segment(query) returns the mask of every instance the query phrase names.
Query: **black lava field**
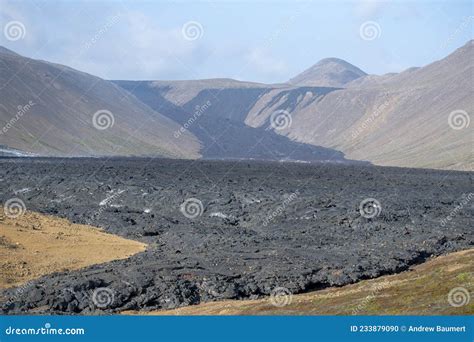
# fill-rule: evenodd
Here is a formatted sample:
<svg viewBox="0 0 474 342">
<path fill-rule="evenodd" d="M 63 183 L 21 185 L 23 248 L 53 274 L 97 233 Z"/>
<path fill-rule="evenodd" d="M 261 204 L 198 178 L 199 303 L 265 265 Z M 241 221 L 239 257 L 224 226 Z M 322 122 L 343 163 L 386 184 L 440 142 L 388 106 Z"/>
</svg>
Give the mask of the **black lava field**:
<svg viewBox="0 0 474 342">
<path fill-rule="evenodd" d="M 402 271 L 433 256 L 473 247 L 472 204 L 461 204 L 472 190 L 472 173 L 464 172 L 393 168 L 358 165 L 230 161 L 194 161 L 151 159 L 7 159 L 0 159 L 0 199 L 2 203 L 14 196 L 20 198 L 29 210 L 67 218 L 73 222 L 103 227 L 108 232 L 147 243 L 148 249 L 127 259 L 93 266 L 81 270 L 49 275 L 28 283 L 25 288 L 4 290 L 0 295 L 0 312 L 11 314 L 27 313 L 94 314 L 119 312 L 123 310 L 147 310 L 176 307 L 224 299 L 257 298 L 267 296 L 277 287 L 283 287 L 294 293 L 301 293 Z M 112 303 L 103 309 L 94 304 L 91 295 L 96 288 L 107 288 L 114 293 Z"/>
</svg>

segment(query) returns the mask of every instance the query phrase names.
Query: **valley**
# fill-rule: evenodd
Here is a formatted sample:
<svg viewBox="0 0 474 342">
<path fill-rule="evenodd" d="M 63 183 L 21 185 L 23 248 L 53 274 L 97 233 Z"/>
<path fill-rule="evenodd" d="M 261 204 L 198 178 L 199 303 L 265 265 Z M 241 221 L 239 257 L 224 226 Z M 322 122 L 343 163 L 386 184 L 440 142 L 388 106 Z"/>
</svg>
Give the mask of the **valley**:
<svg viewBox="0 0 474 342">
<path fill-rule="evenodd" d="M 472 171 L 472 135 L 469 129 L 469 115 L 474 109 L 472 81 L 474 77 L 474 43 L 470 41 L 443 59 L 422 67 L 410 68 L 398 74 L 369 75 L 347 62 L 336 58 L 325 59 L 283 84 L 266 84 L 224 79 L 169 81 L 108 81 L 64 66 L 26 58 L 4 48 L 0 50 L 2 93 L 4 100 L 0 109 L 0 119 L 8 123 L 0 133 L 0 143 L 4 155 L 23 155 L 77 157 L 127 156 L 241 160 L 248 159 L 286 161 L 352 163 Z"/>
</svg>

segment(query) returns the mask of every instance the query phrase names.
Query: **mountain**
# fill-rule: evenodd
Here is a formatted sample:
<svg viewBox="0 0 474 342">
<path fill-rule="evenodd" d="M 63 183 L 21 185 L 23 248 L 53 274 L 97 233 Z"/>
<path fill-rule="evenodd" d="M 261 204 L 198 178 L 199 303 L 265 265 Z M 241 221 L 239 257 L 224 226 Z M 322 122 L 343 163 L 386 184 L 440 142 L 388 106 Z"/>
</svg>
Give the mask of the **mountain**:
<svg viewBox="0 0 474 342">
<path fill-rule="evenodd" d="M 471 41 L 445 58 L 420 68 L 411 68 L 398 74 L 390 74 L 382 76 L 366 76 L 346 84 L 348 88 L 332 91 L 315 99 L 315 95 L 310 91 L 290 105 L 277 100 L 286 90 L 279 89 L 261 97 L 250 111 L 245 122 L 252 127 L 264 127 L 268 124 L 271 114 L 277 110 L 289 110 L 292 117 L 292 126 L 277 132 L 293 140 L 340 150 L 349 158 L 359 160 L 367 160 L 378 165 L 466 170 L 472 170 L 473 159 L 473 136 L 469 121 L 474 109 L 474 43 Z"/>
<path fill-rule="evenodd" d="M 95 155 L 123 154 L 130 155 L 160 155 L 190 158 L 225 159 L 254 159 L 347 162 L 345 158 L 391 166 L 473 170 L 473 134 L 469 126 L 470 116 L 474 109 L 474 45 L 472 40 L 447 57 L 426 66 L 383 75 L 368 75 L 345 61 L 332 58 L 323 60 L 285 84 L 271 85 L 225 79 L 178 81 L 107 81 L 63 66 L 25 58 L 0 49 L 1 92 L 0 118 L 9 132 L 0 131 L 0 153 L 66 155 L 74 154 Z M 92 114 L 101 109 L 111 110 L 116 122 L 111 129 L 99 131 L 91 126 Z M 282 114 L 286 121 L 283 127 L 275 127 L 274 117 Z M 20 104 L 25 112 L 17 119 Z M 124 146 L 116 152 L 114 146 Z M 29 101 L 36 103 L 28 107 Z"/>
<path fill-rule="evenodd" d="M 330 87 L 335 87 L 339 88 L 343 87 L 348 83 L 361 77 L 367 75 L 365 72 L 353 65 L 341 59 L 335 58 L 327 58 L 321 60 L 316 64 L 289 80 L 289 84 L 297 86 L 307 86 Z"/>
<path fill-rule="evenodd" d="M 153 110 L 113 83 L 65 66 L 23 57 L 3 47 L 0 51 L 0 136 L 1 154 L 6 155 L 83 156 L 98 156 L 121 155 L 177 157 L 184 158 L 199 158 L 200 144 L 196 137 L 184 131 L 179 140 L 173 137 L 173 132 L 179 130 L 179 125 L 168 118 Z"/>
<path fill-rule="evenodd" d="M 118 85 L 130 92 L 147 105 L 174 120 L 198 137 L 203 147 L 201 151 L 202 157 L 208 159 L 250 159 L 273 160 L 326 161 L 346 162 L 343 153 L 335 150 L 294 141 L 276 133 L 268 127 L 251 127 L 245 124 L 245 120 L 249 111 L 258 101 L 261 97 L 275 89 L 285 89 L 284 85 L 273 86 L 225 79 L 212 79 L 208 80 L 184 81 L 113 81 Z"/>
</svg>

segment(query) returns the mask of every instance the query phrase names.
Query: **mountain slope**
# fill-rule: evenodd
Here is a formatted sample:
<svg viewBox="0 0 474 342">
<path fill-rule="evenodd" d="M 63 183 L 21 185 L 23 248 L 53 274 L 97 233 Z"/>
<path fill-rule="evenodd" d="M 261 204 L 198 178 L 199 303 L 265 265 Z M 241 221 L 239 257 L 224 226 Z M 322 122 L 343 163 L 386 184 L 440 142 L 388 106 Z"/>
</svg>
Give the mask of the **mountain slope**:
<svg viewBox="0 0 474 342">
<path fill-rule="evenodd" d="M 325 161 L 347 162 L 341 152 L 335 150 L 293 141 L 283 136 L 277 134 L 267 127 L 256 128 L 247 126 L 244 121 L 249 111 L 262 96 L 273 90 L 272 86 L 260 84 L 218 79 L 218 80 L 178 81 L 113 81 L 133 94 L 143 102 L 172 119 L 176 121 L 199 138 L 203 146 L 201 153 L 204 158 L 211 159 L 248 159 L 281 160 Z M 280 88 L 284 89 L 284 86 L 275 86 Z"/>
<path fill-rule="evenodd" d="M 327 58 L 321 60 L 310 68 L 304 71 L 290 80 L 289 83 L 293 85 L 300 86 L 336 87 L 343 87 L 348 83 L 363 76 L 367 75 L 364 71 L 345 61 L 337 58 Z"/>
<path fill-rule="evenodd" d="M 472 170 L 473 156 L 473 141 L 472 128 L 466 126 L 474 109 L 474 45 L 472 41 L 445 58 L 422 68 L 410 69 L 396 75 L 388 75 L 352 82 L 348 88 L 330 92 L 308 104 L 308 98 L 302 98 L 292 107 L 273 101 L 283 90 L 276 90 L 272 96 L 261 98 L 249 113 L 245 123 L 253 127 L 262 127 L 266 125 L 272 113 L 277 110 L 290 110 L 292 117 L 292 126 L 277 132 L 293 140 L 341 150 L 349 158 L 359 160 L 367 160 L 379 165 L 467 170 Z M 450 113 L 453 119 L 456 116 L 461 129 L 454 129 L 457 120 L 450 120 Z"/>
<path fill-rule="evenodd" d="M 199 141 L 186 131 L 179 140 L 173 138 L 173 132 L 179 128 L 175 122 L 151 109 L 113 83 L 68 67 L 23 57 L 3 48 L 0 51 L 0 145 L 4 145 L 3 150 L 17 150 L 47 156 L 93 156 L 116 155 L 139 155 L 193 158 L 199 157 Z"/>
<path fill-rule="evenodd" d="M 368 75 L 346 62 L 333 58 L 323 60 L 290 81 L 294 84 L 269 85 L 225 79 L 181 81 L 105 81 L 63 66 L 24 58 L 6 49 L 0 49 L 1 94 L 0 119 L 4 126 L 0 133 L 0 154 L 20 155 L 28 152 L 51 155 L 155 155 L 228 159 L 325 160 L 345 161 L 344 157 L 392 166 L 471 170 L 474 162 L 472 128 L 469 123 L 474 107 L 474 45 L 471 41 L 447 57 L 424 67 L 408 69 L 398 74 Z M 99 131 L 92 126 L 93 113 L 101 109 L 110 110 L 114 115 L 114 127 Z M 272 118 L 279 112 L 289 113 L 291 122 L 282 129 L 273 129 Z"/>
</svg>

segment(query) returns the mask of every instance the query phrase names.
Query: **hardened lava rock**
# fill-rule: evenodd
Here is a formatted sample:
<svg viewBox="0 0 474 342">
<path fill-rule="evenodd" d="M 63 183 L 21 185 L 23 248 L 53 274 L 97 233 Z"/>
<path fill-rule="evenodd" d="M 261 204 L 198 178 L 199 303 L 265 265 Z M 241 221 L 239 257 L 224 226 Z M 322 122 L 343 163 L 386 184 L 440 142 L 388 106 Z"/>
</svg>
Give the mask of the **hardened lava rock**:
<svg viewBox="0 0 474 342">
<path fill-rule="evenodd" d="M 473 247 L 472 213 L 472 173 L 322 163 L 312 164 L 230 161 L 189 161 L 152 159 L 1 159 L 0 164 L 0 197 L 3 202 L 12 197 L 20 197 L 28 209 L 67 218 L 73 222 L 103 227 L 108 232 L 147 243 L 149 249 L 127 259 L 93 266 L 77 271 L 52 274 L 28 283 L 26 288 L 7 289 L 0 293 L 0 312 L 8 314 L 33 313 L 85 314 L 111 313 L 129 309 L 144 310 L 176 307 L 223 299 L 256 298 L 269 295 L 276 287 L 284 287 L 294 294 L 348 284 L 363 279 L 399 272 L 430 257 Z"/>
</svg>

